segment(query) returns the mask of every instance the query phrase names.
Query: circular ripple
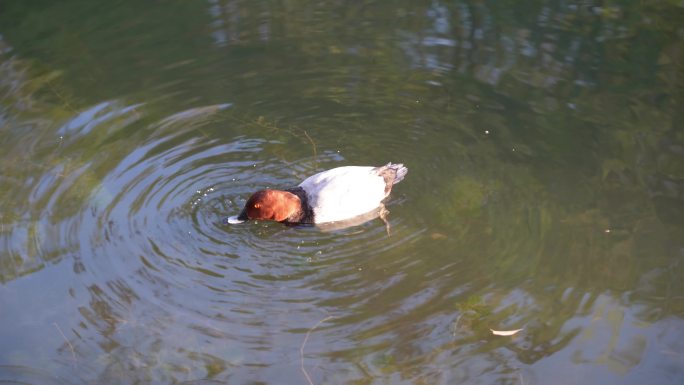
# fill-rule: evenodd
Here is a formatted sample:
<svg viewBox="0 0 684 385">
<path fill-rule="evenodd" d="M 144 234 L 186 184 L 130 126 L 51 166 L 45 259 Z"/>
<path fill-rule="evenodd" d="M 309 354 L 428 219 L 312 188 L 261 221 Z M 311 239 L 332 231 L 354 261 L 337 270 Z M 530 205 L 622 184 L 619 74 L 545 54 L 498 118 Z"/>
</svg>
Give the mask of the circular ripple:
<svg viewBox="0 0 684 385">
<path fill-rule="evenodd" d="M 251 136 L 226 136 L 216 129 L 206 129 L 227 106 L 208 106 L 186 111 L 151 123 L 142 106 L 123 106 L 114 102 L 101 104 L 83 112 L 58 129 L 57 147 L 46 145 L 45 151 L 52 151 L 52 160 L 41 165 L 40 177 L 29 182 L 28 203 L 36 217 L 19 218 L 9 234 L 15 241 L 22 234 L 24 241 L 11 243 L 12 254 L 23 255 L 32 250 L 43 258 L 72 258 L 75 281 L 69 290 L 78 310 L 79 326 L 72 333 L 65 329 L 65 337 L 73 346 L 74 359 L 89 369 L 82 374 L 87 381 L 96 375 L 110 375 L 107 365 L 84 358 L 100 355 L 104 345 L 111 362 L 126 363 L 137 352 L 145 352 L 139 368 L 129 373 L 131 382 L 149 375 L 142 368 L 156 366 L 155 356 L 164 354 L 168 364 L 185 371 L 195 360 L 207 365 L 277 365 L 283 355 L 292 357 L 302 337 L 302 327 L 333 313 L 336 318 L 328 323 L 339 328 L 354 326 L 338 322 L 400 283 L 402 274 L 385 275 L 382 267 L 398 272 L 411 267 L 413 252 L 391 252 L 412 249 L 420 232 L 399 215 L 390 214 L 391 236 L 387 234 L 384 223 L 377 218 L 348 228 L 292 227 L 277 223 L 253 221 L 239 225 L 224 225 L 223 218 L 239 213 L 252 191 L 264 188 L 291 187 L 315 172 L 352 163 L 335 151 L 306 156 L 276 157 L 287 144 L 263 138 L 264 132 Z M 390 210 L 400 209 L 404 202 L 399 187 L 387 203 Z M 73 359 L 71 349 L 65 351 L 63 359 Z M 208 344 L 212 340 L 232 342 Z"/>
<path fill-rule="evenodd" d="M 263 139 L 241 136 L 228 139 L 204 135 L 200 130 L 208 115 L 221 109 L 206 107 L 175 115 L 144 127 L 151 134 L 142 144 L 125 152 L 104 174 L 101 181 L 92 191 L 83 192 L 88 199 L 75 209 L 79 213 L 67 220 L 64 236 L 75 249 L 88 286 L 102 286 L 115 317 L 125 318 L 131 303 L 144 307 L 138 322 L 154 322 L 162 316 L 172 317 L 176 323 L 208 335 L 219 335 L 258 346 L 264 343 L 258 336 L 268 330 L 288 329 L 308 318 L 305 314 L 326 309 L 325 302 L 336 296 L 361 296 L 364 291 L 378 289 L 381 285 L 361 285 L 357 274 L 362 274 L 364 263 L 392 248 L 408 244 L 415 235 L 399 218 L 390 218 L 393 236 L 388 237 L 383 223 L 377 219 L 346 229 L 322 229 L 315 227 L 290 227 L 270 222 L 251 222 L 237 226 L 225 225 L 221 219 L 240 211 L 247 197 L 255 190 L 270 187 L 289 187 L 321 169 L 348 164 L 339 154 L 332 152 L 291 162 L 266 157 L 268 147 L 280 145 Z M 36 189 L 35 196 L 50 196 L 47 210 L 55 209 L 94 166 L 87 162 L 51 189 Z M 121 120 L 135 109 L 121 108 L 104 115 Z M 89 130 L 77 130 L 80 136 L 99 131 L 96 125 Z M 402 204 L 398 196 L 389 204 Z M 112 124 L 103 117 L 98 124 Z M 94 114 L 103 114 L 101 105 Z"/>
</svg>

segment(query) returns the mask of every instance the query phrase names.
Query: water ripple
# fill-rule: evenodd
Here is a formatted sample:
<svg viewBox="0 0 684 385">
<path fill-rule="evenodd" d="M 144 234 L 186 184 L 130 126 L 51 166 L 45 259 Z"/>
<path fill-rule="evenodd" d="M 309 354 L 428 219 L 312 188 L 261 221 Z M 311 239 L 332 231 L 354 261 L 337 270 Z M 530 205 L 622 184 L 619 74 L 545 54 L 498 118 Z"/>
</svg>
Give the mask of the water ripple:
<svg viewBox="0 0 684 385">
<path fill-rule="evenodd" d="M 393 290 L 402 283 L 402 273 L 375 281 L 366 272 L 384 264 L 397 271 L 397 266 L 411 266 L 410 252 L 400 259 L 387 260 L 388 251 L 401 248 L 412 250 L 415 239 L 421 234 L 399 216 L 389 215 L 393 233 L 390 237 L 379 218 L 350 228 L 287 227 L 277 223 L 253 222 L 238 226 L 223 225 L 222 218 L 240 211 L 250 193 L 260 188 L 293 186 L 307 176 L 320 170 L 319 163 L 331 167 L 348 164 L 339 153 L 330 151 L 292 161 L 264 157 L 267 147 L 283 145 L 257 136 L 226 137 L 210 126 L 230 104 L 201 107 L 149 122 L 144 106 L 104 102 L 77 115 L 58 130 L 61 140 L 54 152 L 54 161 L 33 184 L 28 197 L 37 217 L 27 218 L 8 235 L 15 240 L 23 230 L 24 248 L 41 248 L 35 255 L 71 256 L 82 287 L 89 296 L 89 305 L 78 308 L 84 324 L 100 331 L 100 335 L 85 335 L 75 350 L 85 355 L 95 351 L 90 341 L 113 339 L 120 344 L 131 335 L 117 333 L 120 328 L 143 326 L 179 336 L 178 340 L 163 338 L 163 347 L 155 348 L 153 337 L 127 341 L 145 351 L 160 349 L 180 349 L 199 338 L 231 340 L 238 344 L 221 354 L 226 364 L 243 361 L 258 366 L 272 365 L 256 352 L 272 349 L 271 359 L 279 355 L 272 339 L 301 339 L 301 326 L 326 313 L 338 313 L 344 307 L 361 309 L 386 290 Z M 105 144 L 116 153 L 84 154 L 78 150 L 85 140 Z M 136 147 L 127 148 L 120 137 L 145 134 Z M 389 209 L 402 204 L 401 194 L 389 200 Z M 412 305 L 409 300 L 402 305 L 407 312 Z M 13 252 L 23 256 L 27 251 L 22 249 Z"/>
</svg>

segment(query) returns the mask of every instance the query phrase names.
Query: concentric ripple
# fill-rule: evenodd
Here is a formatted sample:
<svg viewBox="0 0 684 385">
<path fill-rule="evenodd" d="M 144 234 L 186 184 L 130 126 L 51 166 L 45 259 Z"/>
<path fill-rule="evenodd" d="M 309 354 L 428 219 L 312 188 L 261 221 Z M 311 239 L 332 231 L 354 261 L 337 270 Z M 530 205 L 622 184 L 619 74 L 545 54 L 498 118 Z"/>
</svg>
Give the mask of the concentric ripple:
<svg viewBox="0 0 684 385">
<path fill-rule="evenodd" d="M 32 181 L 28 198 L 37 218 L 26 218 L 23 228 L 27 242 L 40 255 L 72 259 L 76 281 L 69 284 L 81 327 L 65 333 L 64 361 L 69 364 L 72 348 L 75 361 L 85 361 L 81 376 L 86 380 L 112 375 L 106 363 L 78 358 L 98 354 L 104 345 L 111 363 L 130 363 L 130 356 L 145 351 L 141 366 L 158 367 L 157 355 L 182 372 L 197 360 L 221 372 L 232 366 L 243 368 L 237 375 L 250 379 L 251 367 L 272 367 L 271 377 L 278 371 L 284 356 L 289 369 L 307 327 L 328 314 L 342 320 L 348 312 L 396 285 L 401 276 L 371 282 L 365 271 L 369 265 L 411 265 L 409 256 L 389 260 L 387 252 L 396 248 L 410 249 L 419 232 L 411 229 L 401 217 L 390 214 L 391 238 L 379 218 L 347 228 L 289 227 L 277 223 L 251 222 L 239 225 L 225 225 L 223 219 L 240 211 L 247 197 L 258 188 L 294 186 L 307 176 L 324 169 L 349 164 L 337 151 L 301 156 L 288 161 L 268 155 L 286 144 L 254 135 L 224 135 L 216 122 L 228 126 L 229 105 L 200 107 L 157 120 L 148 118 L 143 105 L 124 106 L 110 101 L 80 113 L 57 130 L 52 165 L 46 168 L 40 180 Z M 396 193 L 388 203 L 390 211 L 403 204 L 402 194 Z M 130 374 L 132 380 L 149 372 L 139 369 Z M 204 377 L 200 376 L 173 376 L 177 381 Z M 84 152 L 81 148 L 97 148 L 98 153 Z M 346 345 L 341 339 L 337 348 L 344 349 Z"/>
</svg>

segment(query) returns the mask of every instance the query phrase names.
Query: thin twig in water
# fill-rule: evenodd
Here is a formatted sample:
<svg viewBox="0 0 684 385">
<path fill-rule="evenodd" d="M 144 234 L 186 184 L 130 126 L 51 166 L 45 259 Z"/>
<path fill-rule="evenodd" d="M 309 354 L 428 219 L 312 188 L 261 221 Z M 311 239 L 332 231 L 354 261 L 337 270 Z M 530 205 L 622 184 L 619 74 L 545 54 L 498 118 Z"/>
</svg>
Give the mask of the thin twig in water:
<svg viewBox="0 0 684 385">
<path fill-rule="evenodd" d="M 315 142 L 311 136 L 309 135 L 307 131 L 299 127 L 290 125 L 288 128 L 282 128 L 278 126 L 276 121 L 270 122 L 266 120 L 263 116 L 259 116 L 255 119 L 246 118 L 246 119 L 234 116 L 229 116 L 234 120 L 243 124 L 255 124 L 260 127 L 267 129 L 273 132 L 279 132 L 284 131 L 297 138 L 302 140 L 301 134 L 303 133 L 304 137 L 311 143 L 314 161 L 314 168 L 317 169 L 317 147 Z"/>
<path fill-rule="evenodd" d="M 518 372 L 521 385 L 525 385 L 521 371 L 519 370 Z"/>
<path fill-rule="evenodd" d="M 314 165 L 315 170 L 317 167 L 317 152 L 316 145 L 312 138 L 311 138 L 307 132 L 307 131 L 302 129 L 303 132 L 306 137 L 310 142 L 312 145 Z"/>
<path fill-rule="evenodd" d="M 55 88 L 49 80 L 46 84 L 57 97 L 63 102 L 65 107 L 74 113 L 78 113 L 78 111 L 72 107 L 68 100 L 61 95 Z"/>
<path fill-rule="evenodd" d="M 455 322 L 453 327 L 454 335 L 457 333 L 458 329 L 459 323 L 463 315 L 463 313 L 461 313 L 457 318 Z"/>
<path fill-rule="evenodd" d="M 302 344 L 300 348 L 300 358 L 301 370 L 307 380 L 309 385 L 314 385 L 309 374 L 308 373 L 304 365 L 304 349 L 307 342 L 311 334 L 319 325 L 332 318 L 332 316 L 327 316 L 314 325 L 311 329 L 308 330 L 306 334 Z"/>
<path fill-rule="evenodd" d="M 74 347 L 73 346 L 69 341 L 56 322 L 53 322 L 53 324 L 57 329 L 62 336 L 69 347 L 72 355 L 72 358 L 74 362 L 74 366 L 78 365 L 77 364 L 77 359 L 75 353 Z"/>
</svg>

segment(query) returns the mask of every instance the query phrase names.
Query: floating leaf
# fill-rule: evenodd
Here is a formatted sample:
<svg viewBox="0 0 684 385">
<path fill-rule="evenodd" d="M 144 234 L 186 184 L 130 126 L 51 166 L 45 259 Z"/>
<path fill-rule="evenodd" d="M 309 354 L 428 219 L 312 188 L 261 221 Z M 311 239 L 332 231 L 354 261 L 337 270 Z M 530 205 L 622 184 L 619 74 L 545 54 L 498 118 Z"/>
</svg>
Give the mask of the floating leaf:
<svg viewBox="0 0 684 385">
<path fill-rule="evenodd" d="M 502 331 L 490 329 L 492 333 L 492 334 L 500 336 L 509 336 L 514 335 L 519 332 L 523 330 L 521 327 L 521 329 L 509 330 L 500 330 Z"/>
</svg>

